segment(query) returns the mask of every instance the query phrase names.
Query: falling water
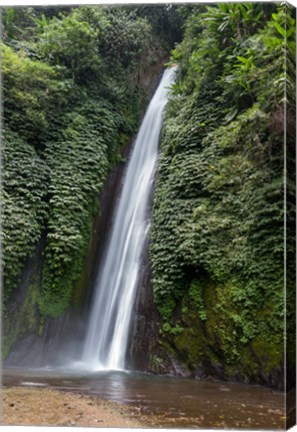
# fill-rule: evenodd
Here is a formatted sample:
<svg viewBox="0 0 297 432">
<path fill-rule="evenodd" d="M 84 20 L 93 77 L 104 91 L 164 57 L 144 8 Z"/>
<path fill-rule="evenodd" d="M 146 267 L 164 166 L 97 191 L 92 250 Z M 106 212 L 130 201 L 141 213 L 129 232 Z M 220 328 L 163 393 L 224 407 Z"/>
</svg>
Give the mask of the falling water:
<svg viewBox="0 0 297 432">
<path fill-rule="evenodd" d="M 105 369 L 125 369 L 125 357 L 129 330 L 142 252 L 146 235 L 149 227 L 149 221 L 147 217 L 147 208 L 155 171 L 158 151 L 158 144 L 162 121 L 163 111 L 167 101 L 168 87 L 173 83 L 175 68 L 165 70 L 158 88 L 150 103 L 139 131 L 125 177 L 121 194 L 114 216 L 113 224 L 104 259 L 97 279 L 94 296 L 82 359 L 88 369 L 98 370 Z"/>
</svg>

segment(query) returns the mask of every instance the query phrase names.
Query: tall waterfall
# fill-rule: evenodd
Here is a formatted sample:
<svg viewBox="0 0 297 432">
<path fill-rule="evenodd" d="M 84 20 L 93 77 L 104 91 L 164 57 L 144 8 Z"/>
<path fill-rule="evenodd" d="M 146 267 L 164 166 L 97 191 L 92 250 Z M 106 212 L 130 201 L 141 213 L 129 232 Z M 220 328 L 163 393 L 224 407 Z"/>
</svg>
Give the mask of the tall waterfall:
<svg viewBox="0 0 297 432">
<path fill-rule="evenodd" d="M 158 152 L 158 143 L 162 123 L 163 111 L 167 101 L 168 88 L 173 82 L 175 70 L 174 68 L 165 70 L 161 81 L 149 105 L 138 134 L 127 169 L 120 198 L 114 214 L 113 222 L 109 239 L 102 264 L 98 274 L 87 332 L 82 361 L 88 369 L 98 370 L 105 369 L 124 369 L 128 335 L 138 278 L 139 269 L 144 243 L 149 227 L 149 221 L 147 217 L 148 203 L 154 176 Z"/>
</svg>

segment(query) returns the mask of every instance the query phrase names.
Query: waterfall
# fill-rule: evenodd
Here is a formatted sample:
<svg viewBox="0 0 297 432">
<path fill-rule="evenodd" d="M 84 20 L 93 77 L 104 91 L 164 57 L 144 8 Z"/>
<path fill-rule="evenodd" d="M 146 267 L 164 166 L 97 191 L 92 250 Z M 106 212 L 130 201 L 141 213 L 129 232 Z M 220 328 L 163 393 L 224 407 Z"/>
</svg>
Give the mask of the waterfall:
<svg viewBox="0 0 297 432">
<path fill-rule="evenodd" d="M 87 330 L 87 334 L 82 356 L 82 361 L 88 369 L 96 370 L 111 369 L 124 369 L 128 335 L 132 314 L 142 253 L 145 240 L 149 227 L 149 220 L 147 216 L 148 204 L 154 176 L 158 153 L 158 144 L 163 118 L 163 111 L 167 101 L 168 87 L 173 83 L 175 68 L 165 70 L 161 81 L 149 105 L 140 128 L 125 175 L 121 194 L 114 214 L 111 231 L 101 267 L 97 278 Z"/>
</svg>

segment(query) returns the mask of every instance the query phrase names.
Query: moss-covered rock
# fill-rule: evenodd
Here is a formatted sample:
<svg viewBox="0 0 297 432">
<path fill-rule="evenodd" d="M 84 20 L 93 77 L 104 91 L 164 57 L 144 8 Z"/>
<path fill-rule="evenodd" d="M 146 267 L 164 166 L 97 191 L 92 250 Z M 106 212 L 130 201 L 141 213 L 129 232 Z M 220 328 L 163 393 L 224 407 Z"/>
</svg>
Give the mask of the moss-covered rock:
<svg viewBox="0 0 297 432">
<path fill-rule="evenodd" d="M 36 261 L 35 262 L 27 263 L 27 270 L 22 279 L 20 289 L 18 296 L 14 296 L 4 310 L 3 317 L 3 322 L 5 323 L 2 342 L 2 354 L 4 359 L 7 357 L 15 343 L 23 337 L 30 333 L 41 334 L 43 330 L 44 321 L 39 314 L 38 305 L 38 301 L 40 289 L 40 268 L 38 264 L 38 250 L 34 257 Z"/>
<path fill-rule="evenodd" d="M 183 298 L 182 314 L 176 320 L 173 316 L 172 325 L 164 324 L 161 329 L 161 345 L 166 348 L 166 352 L 183 367 L 197 377 L 202 378 L 213 377 L 218 379 L 238 381 L 249 383 L 257 383 L 282 388 L 283 366 L 283 345 L 278 335 L 257 334 L 256 338 L 245 339 L 240 319 L 240 312 L 232 301 L 232 281 L 218 287 L 211 280 L 204 277 L 199 283 L 199 290 L 197 280 L 194 281 L 196 295 L 199 292 L 199 301 L 193 297 L 193 284 L 190 284 L 189 290 Z M 152 354 L 150 363 L 151 371 L 160 372 L 162 368 L 166 370 L 166 363 L 159 351 L 159 357 Z M 259 328 L 268 318 L 268 309 L 258 311 L 258 320 Z M 201 312 L 199 307 L 202 303 L 207 312 L 207 319 Z M 167 373 L 171 367 L 167 365 Z"/>
</svg>

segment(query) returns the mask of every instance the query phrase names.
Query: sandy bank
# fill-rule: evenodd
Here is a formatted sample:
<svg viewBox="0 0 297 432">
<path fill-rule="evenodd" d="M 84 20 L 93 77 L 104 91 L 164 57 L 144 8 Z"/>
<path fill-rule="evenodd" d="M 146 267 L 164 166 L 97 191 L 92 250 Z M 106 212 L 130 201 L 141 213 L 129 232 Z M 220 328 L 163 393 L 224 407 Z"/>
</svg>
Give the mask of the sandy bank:
<svg viewBox="0 0 297 432">
<path fill-rule="evenodd" d="M 74 426 L 97 427 L 120 427 L 124 428 L 143 427 L 144 423 L 138 418 L 139 414 L 137 411 L 110 401 L 100 399 L 95 396 L 83 395 L 71 392 L 46 388 L 16 387 L 2 388 L 2 412 L 1 425 L 29 425 L 52 426 Z"/>
</svg>

